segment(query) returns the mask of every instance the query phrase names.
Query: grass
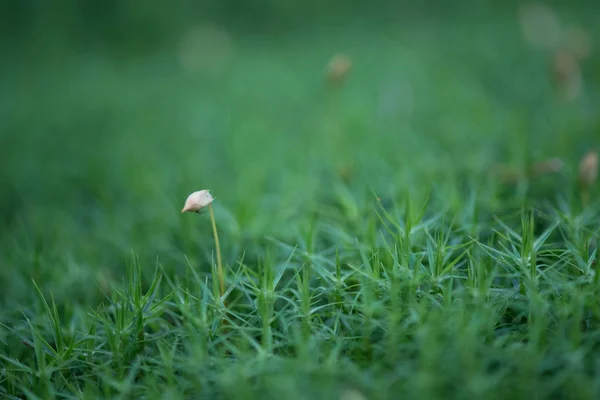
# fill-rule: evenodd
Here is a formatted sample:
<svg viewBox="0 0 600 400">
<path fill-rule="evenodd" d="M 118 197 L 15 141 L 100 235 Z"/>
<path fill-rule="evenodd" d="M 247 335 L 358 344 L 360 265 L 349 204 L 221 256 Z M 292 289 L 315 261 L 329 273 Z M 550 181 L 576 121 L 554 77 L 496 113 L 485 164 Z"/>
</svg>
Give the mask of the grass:
<svg viewBox="0 0 600 400">
<path fill-rule="evenodd" d="M 589 204 L 583 207 L 576 183 L 578 158 L 597 143 L 598 55 L 584 64 L 585 94 L 571 105 L 560 101 L 548 80 L 548 54 L 531 50 L 522 40 L 513 12 L 492 19 L 432 20 L 373 28 L 340 28 L 299 37 L 234 37 L 233 57 L 212 69 L 188 71 L 180 65 L 175 48 L 124 59 L 93 51 L 30 63 L 35 57 L 17 52 L 5 68 L 1 83 L 11 98 L 3 98 L 0 255 L 0 395 L 9 398 L 143 398 L 304 399 L 479 398 L 592 399 L 600 395 L 598 275 L 595 268 L 599 238 L 597 190 L 592 187 Z M 188 193 L 198 189 L 211 189 L 226 279 L 225 296 L 220 294 L 212 228 L 207 213 L 200 217 L 178 213 Z M 547 157 L 561 157 L 566 163 L 562 173 L 505 184 L 490 172 L 497 162 L 523 169 Z M 355 62 L 346 84 L 336 89 L 325 87 L 323 69 L 332 53 L 345 50 Z M 583 14 L 568 17 L 586 22 Z"/>
</svg>

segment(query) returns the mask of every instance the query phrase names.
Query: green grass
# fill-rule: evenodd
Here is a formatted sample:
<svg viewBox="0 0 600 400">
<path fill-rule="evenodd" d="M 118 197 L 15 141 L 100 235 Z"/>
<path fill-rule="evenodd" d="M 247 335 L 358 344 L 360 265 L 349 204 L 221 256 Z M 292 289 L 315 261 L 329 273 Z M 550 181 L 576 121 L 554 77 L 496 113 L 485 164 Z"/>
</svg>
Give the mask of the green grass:
<svg viewBox="0 0 600 400">
<path fill-rule="evenodd" d="M 41 59 L 30 52 L 16 53 L 4 67 L 0 164 L 0 395 L 10 398 L 71 399 L 124 398 L 323 399 L 409 399 L 466 398 L 591 399 L 600 396 L 600 292 L 595 266 L 599 238 L 597 189 L 592 190 L 591 203 L 583 208 L 577 186 L 577 163 L 584 152 L 598 143 L 598 55 L 584 63 L 585 92 L 577 102 L 564 104 L 550 85 L 547 54 L 529 49 L 522 39 L 513 13 L 484 19 L 434 19 L 395 25 L 314 31 L 306 36 L 234 37 L 232 59 L 213 70 L 192 73 L 181 68 L 174 48 L 127 59 L 92 50 Z M 211 189 L 226 276 L 226 295 L 220 298 L 212 228 L 208 215 L 179 214 L 187 194 L 200 189 Z M 489 172 L 497 162 L 521 168 L 548 157 L 561 157 L 566 163 L 562 173 L 506 185 Z M 324 65 L 337 50 L 347 52 L 355 63 L 346 85 L 335 89 L 324 86 Z"/>
</svg>

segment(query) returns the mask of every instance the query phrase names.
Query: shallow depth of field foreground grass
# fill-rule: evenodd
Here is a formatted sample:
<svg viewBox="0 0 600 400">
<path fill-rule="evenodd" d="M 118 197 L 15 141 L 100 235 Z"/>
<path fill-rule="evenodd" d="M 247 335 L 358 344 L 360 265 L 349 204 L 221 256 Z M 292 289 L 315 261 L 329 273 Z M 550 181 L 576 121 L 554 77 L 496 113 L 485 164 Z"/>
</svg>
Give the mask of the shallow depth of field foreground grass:
<svg viewBox="0 0 600 400">
<path fill-rule="evenodd" d="M 596 52 L 582 64 L 583 91 L 573 102 L 564 101 L 553 86 L 550 52 L 532 49 L 522 37 L 514 9 L 480 19 L 473 16 L 408 20 L 395 24 L 314 29 L 302 35 L 248 36 L 212 32 L 208 41 L 226 47 L 208 64 L 181 57 L 177 45 L 149 54 L 126 56 L 97 51 L 62 52 L 58 58 L 28 49 L 15 51 L 2 68 L 0 184 L 0 396 L 16 399 L 178 398 L 235 399 L 591 399 L 600 396 L 600 281 L 595 266 L 600 238 L 598 190 L 592 185 L 587 202 L 578 182 L 578 164 L 584 153 L 598 145 L 600 60 Z M 225 272 L 226 295 L 220 297 L 210 214 L 179 213 L 188 194 L 199 189 L 211 189 Z M 559 172 L 507 182 L 497 173 L 500 163 L 519 172 L 554 156 L 565 162 Z M 324 69 L 332 54 L 342 51 L 352 59 L 352 68 L 342 85 L 326 85 Z M 581 24 L 600 42 L 592 12 L 565 12 L 564 23 Z"/>
</svg>

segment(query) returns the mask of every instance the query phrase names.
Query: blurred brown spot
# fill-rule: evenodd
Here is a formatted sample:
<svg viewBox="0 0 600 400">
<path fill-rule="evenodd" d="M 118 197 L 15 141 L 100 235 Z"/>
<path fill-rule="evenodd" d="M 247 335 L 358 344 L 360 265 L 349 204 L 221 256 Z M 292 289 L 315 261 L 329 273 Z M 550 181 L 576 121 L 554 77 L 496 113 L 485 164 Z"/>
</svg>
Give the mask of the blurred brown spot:
<svg viewBox="0 0 600 400">
<path fill-rule="evenodd" d="M 548 6 L 539 2 L 529 2 L 521 5 L 518 10 L 518 17 L 524 39 L 533 47 L 539 50 L 549 50 L 557 47 L 561 40 L 561 26 L 559 18 L 556 12 Z"/>
<path fill-rule="evenodd" d="M 558 50 L 554 53 L 553 64 L 556 77 L 562 81 L 567 80 L 573 75 L 579 73 L 579 64 L 577 60 L 573 54 L 567 50 L 563 48 Z"/>
<path fill-rule="evenodd" d="M 494 166 L 492 171 L 499 179 L 505 183 L 515 183 L 521 178 L 538 178 L 545 175 L 561 172 L 564 166 L 564 162 L 559 158 L 552 158 L 534 163 L 529 169 L 525 171 L 512 167 L 510 167 L 500 164 Z"/>
<path fill-rule="evenodd" d="M 329 63 L 327 67 L 327 79 L 330 84 L 338 84 L 345 80 L 350 71 L 352 67 L 352 62 L 350 58 L 346 55 L 341 53 L 333 56 Z"/>
<path fill-rule="evenodd" d="M 338 175 L 342 181 L 346 182 L 344 183 L 349 183 L 352 179 L 354 175 L 354 170 L 352 165 L 348 164 L 345 164 L 338 167 L 337 170 Z"/>
<path fill-rule="evenodd" d="M 598 155 L 596 151 L 592 150 L 585 154 L 581 161 L 579 165 L 579 179 L 582 185 L 586 187 L 589 187 L 594 184 L 597 179 L 598 171 Z"/>
<path fill-rule="evenodd" d="M 560 158 L 551 158 L 534 164 L 531 169 L 530 174 L 533 177 L 537 177 L 548 174 L 557 173 L 563 169 L 564 163 Z"/>
<path fill-rule="evenodd" d="M 512 183 L 518 181 L 524 174 L 515 168 L 512 168 L 502 164 L 497 164 L 492 167 L 492 174 L 498 178 L 501 181 L 505 183 Z"/>
<path fill-rule="evenodd" d="M 565 100 L 570 101 L 575 100 L 581 93 L 582 82 L 580 66 L 577 58 L 567 48 L 559 48 L 554 54 L 552 61 L 552 65 L 554 84 Z"/>
</svg>

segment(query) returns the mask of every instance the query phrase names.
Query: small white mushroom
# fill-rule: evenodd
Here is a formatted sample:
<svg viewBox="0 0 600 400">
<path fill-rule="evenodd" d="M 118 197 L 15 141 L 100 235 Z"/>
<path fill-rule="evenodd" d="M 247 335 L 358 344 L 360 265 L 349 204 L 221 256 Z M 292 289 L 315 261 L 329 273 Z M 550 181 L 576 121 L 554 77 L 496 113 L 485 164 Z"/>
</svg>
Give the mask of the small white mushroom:
<svg viewBox="0 0 600 400">
<path fill-rule="evenodd" d="M 211 204 L 214 200 L 213 196 L 210 194 L 209 190 L 202 190 L 191 193 L 186 200 L 184 206 L 181 211 L 181 213 L 188 212 L 197 212 L 203 208 Z"/>
</svg>

